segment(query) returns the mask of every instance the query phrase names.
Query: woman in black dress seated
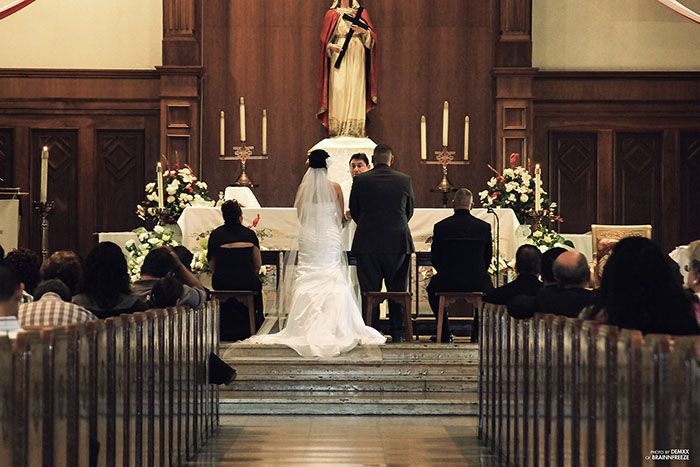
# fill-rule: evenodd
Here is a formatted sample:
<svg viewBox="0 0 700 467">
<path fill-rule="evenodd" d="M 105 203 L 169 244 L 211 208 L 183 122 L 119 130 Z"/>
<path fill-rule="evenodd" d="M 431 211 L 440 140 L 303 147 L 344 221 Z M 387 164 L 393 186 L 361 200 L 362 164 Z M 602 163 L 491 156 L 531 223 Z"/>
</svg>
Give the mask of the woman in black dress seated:
<svg viewBox="0 0 700 467">
<path fill-rule="evenodd" d="M 262 284 L 259 277 L 259 273 L 262 263 L 261 255 L 258 238 L 252 230 L 242 225 L 242 211 L 239 202 L 228 200 L 221 207 L 224 220 L 224 225 L 213 230 L 209 237 L 207 258 L 213 274 L 212 281 L 213 290 L 250 290 L 259 292 L 254 298 L 257 327 L 261 326 L 263 319 Z M 237 322 L 242 317 L 247 319 L 247 313 L 232 313 L 226 309 L 228 304 L 222 304 L 221 324 L 222 339 L 241 339 L 249 336 L 249 329 L 246 336 L 246 321 Z"/>
</svg>

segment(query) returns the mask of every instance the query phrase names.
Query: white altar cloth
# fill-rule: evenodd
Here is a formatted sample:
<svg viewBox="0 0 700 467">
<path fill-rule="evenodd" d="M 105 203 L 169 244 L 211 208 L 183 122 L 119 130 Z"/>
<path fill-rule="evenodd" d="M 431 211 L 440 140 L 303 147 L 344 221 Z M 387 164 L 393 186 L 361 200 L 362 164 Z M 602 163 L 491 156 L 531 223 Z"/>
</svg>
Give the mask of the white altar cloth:
<svg viewBox="0 0 700 467">
<path fill-rule="evenodd" d="M 243 208 L 243 225 L 250 226 L 255 218 L 260 215 L 256 230 L 267 229 L 272 235 L 262 240 L 262 246 L 271 250 L 287 250 L 296 233 L 296 208 Z M 191 207 L 186 208 L 178 220 L 182 233 L 183 244 L 190 250 L 198 249 L 197 235 L 212 230 L 224 223 L 220 208 L 212 207 Z M 453 214 L 453 209 L 417 208 L 409 223 L 416 251 L 421 252 L 430 251 L 430 244 L 425 242 L 432 236 L 433 224 Z M 520 225 L 512 209 L 495 209 L 500 221 L 500 247 L 501 255 L 509 260 L 513 259 L 518 246 L 516 238 L 516 229 Z M 483 209 L 471 209 L 474 216 L 487 222 L 492 225 L 492 235 L 496 233 L 494 215 Z M 343 235 L 345 249 L 350 250 L 350 235 Z M 346 225 L 344 230 L 355 226 Z"/>
</svg>

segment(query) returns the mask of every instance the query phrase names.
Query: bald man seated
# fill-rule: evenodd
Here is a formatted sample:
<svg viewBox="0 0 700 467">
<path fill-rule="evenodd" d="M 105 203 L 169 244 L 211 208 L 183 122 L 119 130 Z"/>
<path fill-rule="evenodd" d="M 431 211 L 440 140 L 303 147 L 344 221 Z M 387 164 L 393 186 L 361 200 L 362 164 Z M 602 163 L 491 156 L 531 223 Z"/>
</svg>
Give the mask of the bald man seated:
<svg viewBox="0 0 700 467">
<path fill-rule="evenodd" d="M 554 277 L 557 283 L 557 287 L 546 287 L 541 289 L 535 298 L 537 310 L 542 313 L 547 313 L 574 318 L 578 316 L 582 309 L 594 303 L 596 299 L 596 293 L 588 288 L 590 279 L 590 272 L 587 261 L 584 255 L 576 251 L 568 251 L 558 256 L 554 262 L 553 269 Z"/>
</svg>

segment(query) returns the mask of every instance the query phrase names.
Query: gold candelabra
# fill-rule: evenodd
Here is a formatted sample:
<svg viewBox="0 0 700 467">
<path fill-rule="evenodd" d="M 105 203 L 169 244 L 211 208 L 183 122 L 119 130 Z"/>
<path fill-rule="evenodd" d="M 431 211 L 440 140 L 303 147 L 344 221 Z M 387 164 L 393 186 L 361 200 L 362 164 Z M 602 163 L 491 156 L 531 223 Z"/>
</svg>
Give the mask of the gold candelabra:
<svg viewBox="0 0 700 467">
<path fill-rule="evenodd" d="M 42 261 L 47 259 L 48 255 L 48 230 L 49 226 L 48 215 L 54 207 L 54 201 L 40 202 L 42 201 L 34 201 L 34 207 L 39 213 L 41 221 L 40 223 L 41 231 L 41 247 Z"/>
<path fill-rule="evenodd" d="M 240 186 L 252 188 L 258 186 L 252 182 L 246 171 L 247 161 L 251 159 L 268 159 L 267 154 L 259 155 L 253 155 L 253 150 L 254 146 L 248 146 L 245 141 L 241 141 L 241 145 L 233 147 L 234 152 L 234 156 L 220 156 L 220 160 L 239 160 L 241 164 L 241 172 L 233 185 L 236 186 Z"/>
<path fill-rule="evenodd" d="M 442 179 L 436 188 L 430 191 L 442 193 L 442 201 L 443 207 L 447 207 L 447 194 L 455 191 L 456 190 L 448 178 L 448 167 L 451 165 L 469 165 L 469 160 L 461 161 L 455 161 L 455 151 L 448 151 L 447 146 L 443 146 L 442 151 L 435 151 L 436 161 L 422 160 L 420 162 L 429 165 L 442 165 Z"/>
</svg>

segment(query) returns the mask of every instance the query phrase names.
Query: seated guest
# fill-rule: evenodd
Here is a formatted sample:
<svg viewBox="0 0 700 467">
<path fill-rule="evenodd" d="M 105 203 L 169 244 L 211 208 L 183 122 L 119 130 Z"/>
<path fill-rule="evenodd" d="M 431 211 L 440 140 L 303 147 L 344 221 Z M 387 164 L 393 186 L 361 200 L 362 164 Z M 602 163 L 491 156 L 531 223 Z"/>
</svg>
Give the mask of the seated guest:
<svg viewBox="0 0 700 467">
<path fill-rule="evenodd" d="M 17 317 L 19 306 L 22 298 L 23 286 L 15 269 L 4 261 L 0 260 L 0 335 L 6 335 L 13 339 L 18 332 L 22 330 Z"/>
<path fill-rule="evenodd" d="M 83 292 L 74 297 L 73 302 L 87 309 L 100 319 L 117 316 L 123 313 L 131 313 L 147 310 L 146 302 L 130 295 L 129 278 L 126 261 L 120 247 L 111 242 L 100 242 L 92 249 L 86 258 L 84 272 L 85 280 Z"/>
<path fill-rule="evenodd" d="M 427 287 L 429 302 L 432 310 L 437 318 L 439 298 L 435 293 L 443 291 L 487 292 L 494 288 L 487 270 L 492 258 L 492 245 L 491 228 L 489 224 L 471 215 L 470 211 L 473 206 L 472 192 L 465 188 L 461 188 L 455 193 L 454 204 L 454 215 L 435 224 L 431 249 L 432 264 L 438 273 L 432 277 Z M 442 342 L 449 342 L 453 339 L 448 322 L 447 313 L 445 313 L 442 331 Z M 478 339 L 477 330 L 478 326 L 475 315 L 472 340 Z"/>
<path fill-rule="evenodd" d="M 80 323 L 98 318 L 83 307 L 70 302 L 72 297 L 69 289 L 60 279 L 51 279 L 42 282 L 36 287 L 33 302 L 20 305 L 18 318 L 22 327 L 33 326 L 60 326 L 75 323 Z"/>
<path fill-rule="evenodd" d="M 184 289 L 182 283 L 172 276 L 167 276 L 155 282 L 151 290 L 149 304 L 151 307 L 158 308 L 165 308 L 179 305 L 179 301 L 182 296 Z"/>
<path fill-rule="evenodd" d="M 24 284 L 22 303 L 32 302 L 34 290 L 40 280 L 40 276 L 39 271 L 41 263 L 39 255 L 32 250 L 24 248 L 20 248 L 11 251 L 5 256 L 5 261 L 12 266 L 13 266 L 19 276 L 20 281 Z"/>
<path fill-rule="evenodd" d="M 699 324 L 700 322 L 700 240 L 692 241 L 688 246 L 688 263 L 687 270 L 688 274 L 687 278 L 689 287 L 694 296 L 692 300 L 696 318 Z"/>
<path fill-rule="evenodd" d="M 183 291 L 180 301 L 180 305 L 198 308 L 202 306 L 206 300 L 206 293 L 201 283 L 187 268 L 171 248 L 167 246 L 163 246 L 148 253 L 141 267 L 141 278 L 132 285 L 131 291 L 132 295 L 148 302 L 152 288 L 159 279 L 172 275 L 183 284 Z"/>
<path fill-rule="evenodd" d="M 172 249 L 178 257 L 183 265 L 191 272 L 191 265 L 194 255 L 185 246 L 181 245 L 173 246 Z"/>
<path fill-rule="evenodd" d="M 507 311 L 513 318 L 520 319 L 527 319 L 532 318 L 537 311 L 537 307 L 535 299 L 536 296 L 521 295 L 511 298 L 507 305 Z M 554 262 L 559 255 L 567 251 L 565 248 L 558 247 L 554 247 L 543 253 L 541 257 L 540 273 L 543 288 L 558 287 L 554 277 L 553 268 Z"/>
<path fill-rule="evenodd" d="M 59 279 L 67 286 L 72 297 L 81 292 L 83 284 L 83 271 L 82 260 L 75 252 L 67 250 L 62 251 L 56 251 L 43 262 L 40 269 L 41 280 L 46 281 L 52 279 Z"/>
<path fill-rule="evenodd" d="M 515 270 L 518 275 L 514 281 L 492 290 L 485 295 L 484 301 L 490 303 L 506 305 L 515 297 L 521 295 L 530 296 L 534 297 L 541 288 L 542 284 L 538 278 L 542 254 L 535 245 L 526 244 L 519 247 L 516 253 L 516 257 Z"/>
<path fill-rule="evenodd" d="M 228 200 L 221 207 L 225 224 L 213 230 L 209 238 L 207 258 L 212 272 L 212 286 L 214 290 L 250 290 L 259 292 L 254 298 L 257 328 L 262 324 L 263 318 L 262 284 L 259 277 L 259 272 L 262 265 L 262 261 L 258 238 L 254 231 L 242 225 L 242 211 L 240 205 L 235 201 Z M 238 327 L 235 323 L 236 319 L 233 315 L 239 313 L 223 312 L 230 306 L 222 304 L 222 333 L 226 334 Z M 231 312 L 236 307 L 231 303 Z M 242 335 L 234 337 L 245 337 Z"/>
<path fill-rule="evenodd" d="M 558 256 L 554 262 L 553 269 L 554 278 L 557 282 L 557 287 L 545 287 L 540 290 L 535 299 L 538 312 L 547 313 L 570 317 L 577 317 L 583 308 L 595 303 L 595 293 L 587 288 L 590 280 L 590 272 L 587 261 L 584 255 L 576 251 L 567 251 Z"/>
<path fill-rule="evenodd" d="M 621 240 L 614 246 L 603 271 L 599 293 L 599 299 L 596 304 L 580 316 L 584 318 L 594 318 L 598 321 L 623 328 L 639 330 L 644 333 L 660 333 L 678 335 L 689 335 L 700 334 L 700 329 L 693 313 L 691 303 L 670 263 L 668 256 L 663 253 L 660 248 L 649 239 L 640 237 L 629 237 Z"/>
<path fill-rule="evenodd" d="M 553 247 L 542 254 L 541 261 L 540 275 L 544 287 L 556 287 L 557 283 L 554 277 L 553 268 L 554 262 L 560 255 L 568 250 L 561 247 Z"/>
</svg>

